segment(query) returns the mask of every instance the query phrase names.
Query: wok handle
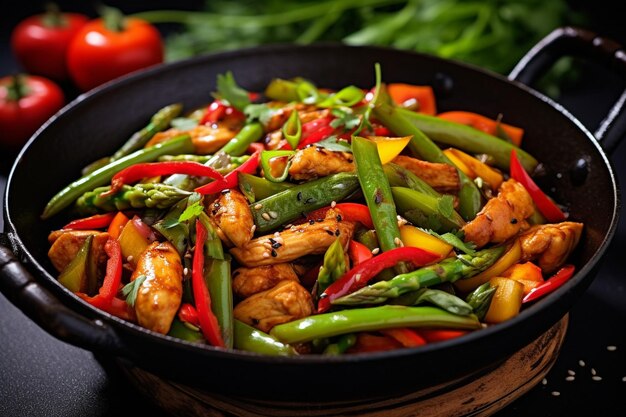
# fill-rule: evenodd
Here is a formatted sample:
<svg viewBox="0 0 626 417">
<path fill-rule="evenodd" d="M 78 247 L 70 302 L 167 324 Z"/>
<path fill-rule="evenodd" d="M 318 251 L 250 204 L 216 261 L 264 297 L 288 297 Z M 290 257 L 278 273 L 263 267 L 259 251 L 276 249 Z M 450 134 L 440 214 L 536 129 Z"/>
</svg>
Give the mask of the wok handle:
<svg viewBox="0 0 626 417">
<path fill-rule="evenodd" d="M 60 302 L 51 292 L 35 281 L 32 275 L 20 262 L 9 248 L 0 243 L 0 291 L 29 318 L 50 334 L 63 341 L 88 350 L 119 354 L 123 353 L 123 344 L 114 330 L 99 319 L 91 320 L 71 310 Z"/>
<path fill-rule="evenodd" d="M 529 85 L 535 81 L 560 58 L 566 56 L 576 56 L 605 65 L 626 81 L 626 53 L 621 45 L 612 40 L 600 36 L 588 30 L 572 27 L 565 27 L 556 29 L 539 42 L 524 56 L 510 73 L 508 78 Z M 614 150 L 623 138 L 626 132 L 626 90 L 624 90 L 619 98 L 614 104 L 594 134 L 604 150 L 610 153 Z"/>
</svg>

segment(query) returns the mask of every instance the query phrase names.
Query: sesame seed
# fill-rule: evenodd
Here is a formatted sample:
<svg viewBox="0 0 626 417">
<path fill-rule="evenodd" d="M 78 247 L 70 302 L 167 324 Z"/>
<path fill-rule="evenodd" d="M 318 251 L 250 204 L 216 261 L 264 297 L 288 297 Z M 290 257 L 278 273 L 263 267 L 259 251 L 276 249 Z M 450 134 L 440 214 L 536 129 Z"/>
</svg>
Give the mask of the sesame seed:
<svg viewBox="0 0 626 417">
<path fill-rule="evenodd" d="M 380 248 L 376 247 L 378 248 L 375 248 L 370 252 L 374 255 L 378 254 L 380 252 Z"/>
<path fill-rule="evenodd" d="M 186 266 L 183 270 L 183 275 L 188 275 L 189 270 Z"/>
<path fill-rule="evenodd" d="M 263 258 L 269 258 L 270 256 L 271 255 L 267 252 L 264 252 L 262 255 Z"/>
<path fill-rule="evenodd" d="M 279 233 L 278 231 L 274 233 L 274 237 L 279 237 L 280 235 L 280 231 Z"/>
<path fill-rule="evenodd" d="M 626 382 L 626 376 L 625 376 L 623 377 L 622 378 L 622 382 Z"/>
<path fill-rule="evenodd" d="M 361 278 L 361 274 L 356 274 L 354 278 L 356 282 L 359 282 Z"/>
<path fill-rule="evenodd" d="M 132 262 L 133 258 L 134 259 L 132 255 L 129 255 L 126 259 L 128 263 Z"/>
<path fill-rule="evenodd" d="M 256 229 L 256 225 L 252 225 L 251 228 L 251 232 L 254 233 Z"/>
<path fill-rule="evenodd" d="M 262 218 L 266 220 L 266 221 L 270 221 L 271 219 L 269 214 L 267 213 L 263 213 L 262 216 Z"/>
<path fill-rule="evenodd" d="M 278 217 L 278 213 L 274 211 L 270 211 L 269 214 L 270 217 L 274 219 L 276 219 Z"/>
<path fill-rule="evenodd" d="M 263 205 L 259 203 L 260 204 L 256 204 L 254 207 L 254 209 L 258 210 L 262 209 Z"/>
<path fill-rule="evenodd" d="M 573 376 L 569 376 L 564 379 L 569 382 L 576 380 L 575 379 L 575 377 Z"/>
<path fill-rule="evenodd" d="M 616 351 L 617 349 L 617 347 L 612 345 L 608 345 L 610 346 L 607 346 L 607 350 L 610 351 Z"/>
<path fill-rule="evenodd" d="M 592 380 L 597 381 L 601 381 L 602 379 L 602 377 L 595 375 L 597 376 L 593 376 L 592 379 Z"/>
<path fill-rule="evenodd" d="M 585 367 L 586 364 L 585 363 L 583 360 L 579 360 L 578 363 L 580 367 Z"/>
<path fill-rule="evenodd" d="M 553 391 L 552 390 L 551 395 L 556 397 L 560 396 L 560 392 L 558 391 Z"/>
<path fill-rule="evenodd" d="M 575 374 L 576 373 L 572 370 L 568 370 L 567 372 L 570 376 L 574 376 Z"/>
<path fill-rule="evenodd" d="M 548 382 L 546 378 L 543 378 L 541 382 L 543 386 L 547 385 Z"/>
<path fill-rule="evenodd" d="M 335 208 L 336 204 L 337 204 L 336 201 L 332 201 L 331 204 L 331 208 Z"/>
<path fill-rule="evenodd" d="M 591 374 L 595 376 L 597 373 L 595 369 L 593 368 L 591 368 Z"/>
<path fill-rule="evenodd" d="M 330 227 L 328 226 L 324 226 L 323 229 L 324 230 L 328 231 L 329 229 L 330 231 Z"/>
</svg>

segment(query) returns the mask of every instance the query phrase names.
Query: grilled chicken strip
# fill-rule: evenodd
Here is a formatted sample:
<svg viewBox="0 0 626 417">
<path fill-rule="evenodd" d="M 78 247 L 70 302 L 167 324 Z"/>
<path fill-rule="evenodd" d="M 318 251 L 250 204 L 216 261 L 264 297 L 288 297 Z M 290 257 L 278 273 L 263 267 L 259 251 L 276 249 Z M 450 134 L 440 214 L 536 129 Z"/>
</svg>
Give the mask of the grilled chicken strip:
<svg viewBox="0 0 626 417">
<path fill-rule="evenodd" d="M 520 240 L 522 247 L 522 261 L 538 259 L 538 264 L 545 273 L 551 273 L 556 271 L 566 260 L 577 245 L 580 239 L 583 228 L 583 224 L 574 222 L 564 222 L 556 224 L 535 225 L 520 235 Z"/>
<path fill-rule="evenodd" d="M 473 241 L 479 248 L 490 242 L 497 243 L 503 242 L 512 237 L 528 226 L 526 219 L 533 214 L 534 210 L 532 199 L 524 187 L 512 178 L 501 185 L 498 195 L 494 198 L 490 199 L 476 217 L 462 228 L 465 234 L 465 241 Z"/>
<path fill-rule="evenodd" d="M 165 131 L 156 133 L 146 145 L 146 147 L 151 146 L 166 141 L 182 134 L 190 134 L 196 153 L 201 154 L 211 154 L 216 152 L 236 135 L 239 131 L 242 123 L 238 120 L 226 119 L 212 125 L 199 125 L 189 130 L 183 130 L 172 128 Z"/>
<path fill-rule="evenodd" d="M 182 297 L 182 287 L 183 269 L 180 256 L 174 246 L 168 242 L 154 242 L 140 255 L 136 268 L 132 274 L 131 281 L 133 281 L 142 275 L 146 277 L 140 286 L 135 303 L 135 310 L 139 324 L 146 328 L 162 334 L 168 334 L 172 322 L 180 306 Z"/>
<path fill-rule="evenodd" d="M 263 291 L 273 288 L 278 282 L 286 280 L 299 282 L 298 277 L 290 263 L 282 263 L 281 264 L 269 265 L 250 268 L 242 267 L 235 270 L 232 274 L 233 279 L 232 284 L 233 292 L 238 296 L 242 298 L 246 298 Z"/>
<path fill-rule="evenodd" d="M 221 193 L 214 202 L 209 205 L 207 209 L 209 216 L 223 233 L 228 240 L 237 247 L 242 247 L 248 243 L 253 235 L 253 230 L 254 220 L 247 201 L 243 194 L 237 190 L 232 189 L 227 192 Z"/>
<path fill-rule="evenodd" d="M 264 332 L 269 332 L 274 326 L 309 316 L 313 313 L 313 302 L 310 293 L 296 281 L 287 280 L 283 280 L 271 289 L 258 293 L 247 298 L 238 304 L 234 310 L 234 317 Z"/>
<path fill-rule="evenodd" d="M 49 242 L 52 244 L 47 255 L 55 268 L 60 272 L 64 270 L 67 266 L 76 256 L 78 252 L 86 240 L 88 236 L 94 235 L 91 250 L 91 256 L 97 260 L 98 270 L 104 270 L 108 258 L 104 250 L 104 246 L 109 237 L 108 233 L 91 230 L 59 230 L 51 233 L 48 238 Z"/>
<path fill-rule="evenodd" d="M 302 150 L 297 151 L 292 160 L 292 164 L 289 170 L 289 175 L 296 180 L 310 180 L 342 172 L 351 172 L 356 170 L 351 153 L 331 151 L 317 146 L 309 146 Z"/>
<path fill-rule="evenodd" d="M 452 193 L 458 191 L 460 186 L 458 174 L 457 170 L 453 167 L 447 164 L 429 162 L 403 155 L 398 155 L 392 162 L 410 171 L 423 180 L 432 187 L 441 192 L 448 193 Z"/>
<path fill-rule="evenodd" d="M 307 223 L 294 226 L 278 234 L 267 235 L 251 240 L 246 246 L 231 249 L 230 253 L 235 257 L 237 261 L 247 267 L 252 267 L 289 262 L 306 255 L 324 253 L 338 236 L 344 247 L 348 244 L 354 230 L 354 223 L 342 220 L 337 220 L 338 211 L 330 209 L 322 222 Z"/>
</svg>

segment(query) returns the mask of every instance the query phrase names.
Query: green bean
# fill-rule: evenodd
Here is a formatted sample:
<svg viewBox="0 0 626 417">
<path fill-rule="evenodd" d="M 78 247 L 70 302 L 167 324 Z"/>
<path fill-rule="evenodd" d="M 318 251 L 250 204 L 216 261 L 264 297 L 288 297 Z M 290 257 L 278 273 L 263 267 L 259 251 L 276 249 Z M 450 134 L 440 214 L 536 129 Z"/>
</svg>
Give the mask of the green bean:
<svg viewBox="0 0 626 417">
<path fill-rule="evenodd" d="M 317 338 L 330 337 L 348 333 L 379 330 L 398 327 L 429 327 L 464 329 L 477 329 L 482 326 L 475 316 L 461 316 L 452 314 L 438 308 L 429 306 L 419 307 L 412 307 L 386 305 L 376 307 L 351 309 L 315 315 L 275 326 L 269 333 L 284 343 L 296 343 L 307 342 Z"/>
<path fill-rule="evenodd" d="M 398 212 L 404 217 L 416 225 L 428 229 L 432 229 L 438 232 L 447 232 L 461 229 L 465 223 L 461 217 L 453 208 L 452 201 L 449 201 L 449 207 L 445 208 L 444 199 L 449 199 L 449 195 L 436 198 L 408 188 L 400 187 L 391 187 L 393 198 L 396 204 Z"/>
<path fill-rule="evenodd" d="M 254 122 L 244 126 L 234 138 L 233 138 L 220 149 L 220 151 L 233 156 L 240 156 L 244 154 L 250 145 L 260 139 L 264 133 L 262 124 L 258 122 Z"/>
<path fill-rule="evenodd" d="M 355 345 L 357 338 L 356 334 L 353 333 L 350 333 L 339 336 L 337 341 L 329 345 L 324 349 L 323 354 L 328 355 L 339 355 L 344 353 L 350 348 Z"/>
<path fill-rule="evenodd" d="M 234 348 L 237 349 L 266 355 L 281 356 L 296 355 L 295 350 L 290 346 L 282 343 L 272 336 L 254 328 L 236 319 L 234 321 Z"/>
<path fill-rule="evenodd" d="M 173 337 L 190 342 L 199 343 L 205 343 L 205 338 L 199 330 L 195 330 L 189 327 L 175 317 L 171 325 L 168 335 L 169 336 Z"/>
<path fill-rule="evenodd" d="M 65 208 L 69 206 L 80 196 L 84 193 L 109 182 L 115 173 L 125 168 L 138 163 L 153 161 L 160 156 L 166 154 L 189 153 L 194 150 L 190 135 L 182 135 L 169 141 L 147 148 L 137 151 L 108 164 L 81 178 L 71 183 L 56 194 L 47 204 L 41 217 L 43 219 L 47 219 L 55 215 Z"/>
<path fill-rule="evenodd" d="M 348 197 L 358 189 L 359 183 L 356 175 L 349 173 L 339 173 L 292 187 L 279 193 L 258 201 L 250 206 L 258 232 L 266 232 L 277 228 L 300 217 L 307 212 L 330 205 L 332 201 L 338 202 Z"/>
<path fill-rule="evenodd" d="M 238 172 L 238 183 L 240 191 L 244 194 L 250 203 L 254 203 L 255 201 L 266 198 L 283 191 L 294 186 L 294 184 L 285 182 L 275 183 L 254 175 Z"/>
</svg>

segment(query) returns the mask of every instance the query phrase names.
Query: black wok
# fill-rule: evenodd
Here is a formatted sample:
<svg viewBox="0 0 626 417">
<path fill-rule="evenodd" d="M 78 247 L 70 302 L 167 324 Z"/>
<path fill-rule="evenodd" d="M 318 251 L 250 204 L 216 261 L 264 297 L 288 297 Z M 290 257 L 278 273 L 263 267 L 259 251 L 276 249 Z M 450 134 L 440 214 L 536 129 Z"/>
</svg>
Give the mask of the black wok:
<svg viewBox="0 0 626 417">
<path fill-rule="evenodd" d="M 211 389 L 216 392 L 268 399 L 325 400 L 397 395 L 475 373 L 493 366 L 530 342 L 559 320 L 591 283 L 601 259 L 613 237 L 618 220 L 619 194 L 613 169 L 604 152 L 612 150 L 626 129 L 621 112 L 626 96 L 621 97 L 594 136 L 558 104 L 517 81 L 532 83 L 559 55 L 576 54 L 611 65 L 622 75 L 626 74 L 626 57 L 618 45 L 581 30 L 566 28 L 553 32 L 523 59 L 508 79 L 473 67 L 425 55 L 380 48 L 321 45 L 307 47 L 273 46 L 211 55 L 157 67 L 110 83 L 77 98 L 42 127 L 21 151 L 11 171 L 5 193 L 5 247 L 0 247 L 0 290 L 40 326 L 58 338 L 87 349 L 119 357 L 159 375 Z M 94 309 L 61 286 L 47 257 L 47 234 L 64 223 L 63 215 L 44 223 L 38 218 L 51 195 L 78 176 L 84 164 L 113 152 L 160 107 L 180 100 L 188 110 L 208 102 L 217 74 L 232 70 L 239 83 L 247 89 L 260 91 L 272 77 L 304 76 L 325 87 L 339 88 L 349 84 L 365 87 L 374 85 L 373 69 L 376 62 L 381 62 L 384 81 L 434 85 L 440 110 L 470 110 L 494 117 L 501 112 L 509 123 L 526 128 L 524 147 L 544 163 L 541 186 L 555 189 L 554 196 L 569 207 L 571 218 L 585 223 L 585 232 L 574 258 L 578 272 L 566 285 L 511 320 L 458 339 L 413 349 L 333 358 L 318 356 L 278 358 L 195 345 L 157 334 Z"/>
</svg>

